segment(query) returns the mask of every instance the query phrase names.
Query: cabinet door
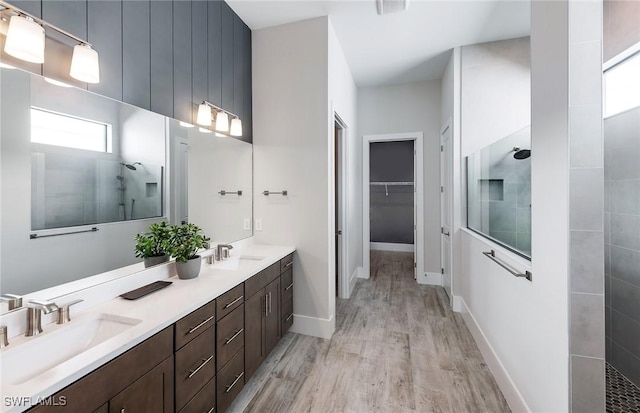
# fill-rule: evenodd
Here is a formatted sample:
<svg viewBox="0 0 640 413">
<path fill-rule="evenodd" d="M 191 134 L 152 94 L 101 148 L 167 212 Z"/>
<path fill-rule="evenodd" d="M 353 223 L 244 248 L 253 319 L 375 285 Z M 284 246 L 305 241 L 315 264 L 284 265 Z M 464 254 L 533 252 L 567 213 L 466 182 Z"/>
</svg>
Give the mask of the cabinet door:
<svg viewBox="0 0 640 413">
<path fill-rule="evenodd" d="M 150 21 L 150 2 L 146 0 L 124 0 L 123 5 L 122 34 L 123 38 L 123 101 L 141 108 L 150 109 L 151 98 L 150 87 L 151 80 L 150 76 L 151 56 Z"/>
<path fill-rule="evenodd" d="M 222 39 L 221 12 L 223 2 L 215 0 L 209 0 L 208 5 L 208 91 L 208 100 L 215 105 L 220 106 L 222 105 L 221 99 L 222 61 L 221 57 Z"/>
<path fill-rule="evenodd" d="M 89 91 L 118 100 L 122 100 L 122 31 L 112 29 L 122 24 L 122 5 L 120 1 L 95 0 L 89 0 L 87 4 L 88 34 L 88 40 L 99 53 L 100 83 L 88 85 Z"/>
<path fill-rule="evenodd" d="M 258 291 L 258 292 L 245 302 L 245 370 L 246 380 L 250 379 L 265 358 L 264 341 L 264 334 L 266 307 L 265 289 Z"/>
<path fill-rule="evenodd" d="M 151 9 L 151 105 L 151 111 L 173 117 L 173 51 L 171 47 L 173 35 L 173 6 L 171 1 L 151 1 Z"/>
<path fill-rule="evenodd" d="M 244 53 L 243 64 L 243 106 L 242 115 L 243 135 L 242 139 L 248 142 L 252 142 L 252 54 L 252 36 L 251 29 L 245 24 L 243 24 L 243 46 L 242 48 Z"/>
<path fill-rule="evenodd" d="M 173 357 L 170 357 L 128 387 L 109 401 L 109 413 L 130 413 L 141 412 L 168 413 L 173 411 L 173 378 L 174 374 L 173 367 Z"/>
<path fill-rule="evenodd" d="M 265 294 L 267 301 L 267 307 L 265 327 L 265 357 L 270 353 L 277 344 L 281 337 L 280 320 L 280 293 L 281 287 L 280 280 L 279 278 L 269 284 L 265 289 Z"/>
<path fill-rule="evenodd" d="M 244 24 L 238 15 L 234 14 L 233 31 L 233 108 L 231 110 L 241 118 L 243 115 L 243 100 L 244 94 L 243 90 L 244 72 L 243 68 L 244 64 L 243 40 L 244 32 L 243 28 Z"/>
</svg>

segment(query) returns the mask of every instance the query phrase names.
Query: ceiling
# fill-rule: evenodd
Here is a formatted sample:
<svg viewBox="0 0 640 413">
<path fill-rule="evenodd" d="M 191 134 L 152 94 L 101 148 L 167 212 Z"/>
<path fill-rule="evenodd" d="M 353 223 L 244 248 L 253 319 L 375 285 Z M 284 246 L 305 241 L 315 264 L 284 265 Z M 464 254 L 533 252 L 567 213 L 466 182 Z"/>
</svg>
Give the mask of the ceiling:
<svg viewBox="0 0 640 413">
<path fill-rule="evenodd" d="M 408 11 L 381 16 L 377 16 L 375 0 L 342 0 L 338 1 L 298 0 L 279 1 L 267 0 L 225 0 L 252 30 L 328 15 L 343 49 L 357 86 L 374 86 L 407 83 L 416 81 L 441 78 L 447 63 L 450 49 L 456 46 L 527 36 L 530 30 L 530 4 L 528 0 L 410 0 Z"/>
</svg>

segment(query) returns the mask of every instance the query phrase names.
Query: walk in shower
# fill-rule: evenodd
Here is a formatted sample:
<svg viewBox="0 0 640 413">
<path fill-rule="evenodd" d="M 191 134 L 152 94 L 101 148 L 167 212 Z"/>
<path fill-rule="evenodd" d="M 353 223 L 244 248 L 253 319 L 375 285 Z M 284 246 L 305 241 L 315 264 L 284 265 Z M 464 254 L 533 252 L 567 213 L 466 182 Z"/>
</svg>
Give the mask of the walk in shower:
<svg viewBox="0 0 640 413">
<path fill-rule="evenodd" d="M 604 214 L 605 296 L 606 359 L 607 363 L 607 411 L 616 413 L 629 412 L 640 412 L 640 122 L 640 53 L 605 72 L 604 168 L 605 180 Z"/>
</svg>

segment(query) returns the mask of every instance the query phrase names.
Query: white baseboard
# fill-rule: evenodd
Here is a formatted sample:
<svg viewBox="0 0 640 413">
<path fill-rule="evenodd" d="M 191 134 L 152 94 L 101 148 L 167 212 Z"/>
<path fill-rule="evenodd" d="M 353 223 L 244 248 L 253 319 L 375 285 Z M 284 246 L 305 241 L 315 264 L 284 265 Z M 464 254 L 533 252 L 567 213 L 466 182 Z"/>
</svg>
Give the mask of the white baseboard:
<svg viewBox="0 0 640 413">
<path fill-rule="evenodd" d="M 366 271 L 364 267 L 358 267 L 358 275 L 357 273 L 358 278 L 361 278 L 366 279 L 370 278 L 370 274 Z"/>
<path fill-rule="evenodd" d="M 414 252 L 414 244 L 387 243 L 375 242 L 370 242 L 370 250 L 394 251 L 403 252 Z"/>
<path fill-rule="evenodd" d="M 350 297 L 355 287 L 358 278 L 360 278 L 360 274 L 364 271 L 362 267 L 357 267 L 349 279 L 349 297 Z"/>
<path fill-rule="evenodd" d="M 460 312 L 477 344 L 488 366 L 513 413 L 518 413 L 522 412 L 531 413 L 530 409 L 493 348 L 461 296 L 454 296 L 454 307 L 457 301 L 461 308 Z"/>
<path fill-rule="evenodd" d="M 459 313 L 463 312 L 466 307 L 463 300 L 460 296 L 453 295 L 451 300 L 452 304 L 452 310 Z"/>
<path fill-rule="evenodd" d="M 428 273 L 423 274 L 423 276 L 418 276 L 417 278 L 417 282 L 418 284 L 427 285 L 442 286 L 442 275 L 439 273 L 426 272 Z"/>
<path fill-rule="evenodd" d="M 335 316 L 328 319 L 317 318 L 294 314 L 294 321 L 292 326 L 289 331 L 305 335 L 329 339 L 331 338 L 335 330 Z"/>
</svg>

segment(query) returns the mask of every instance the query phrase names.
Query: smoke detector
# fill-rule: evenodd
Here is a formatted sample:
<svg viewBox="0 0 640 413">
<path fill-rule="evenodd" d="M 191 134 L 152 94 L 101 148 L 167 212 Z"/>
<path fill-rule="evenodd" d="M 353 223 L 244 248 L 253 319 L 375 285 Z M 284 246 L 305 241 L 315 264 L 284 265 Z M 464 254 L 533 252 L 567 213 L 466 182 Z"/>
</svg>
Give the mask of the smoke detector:
<svg viewBox="0 0 640 413">
<path fill-rule="evenodd" d="M 378 15 L 383 15 L 397 12 L 404 11 L 408 9 L 408 4 L 409 0 L 376 0 L 377 11 Z"/>
</svg>

